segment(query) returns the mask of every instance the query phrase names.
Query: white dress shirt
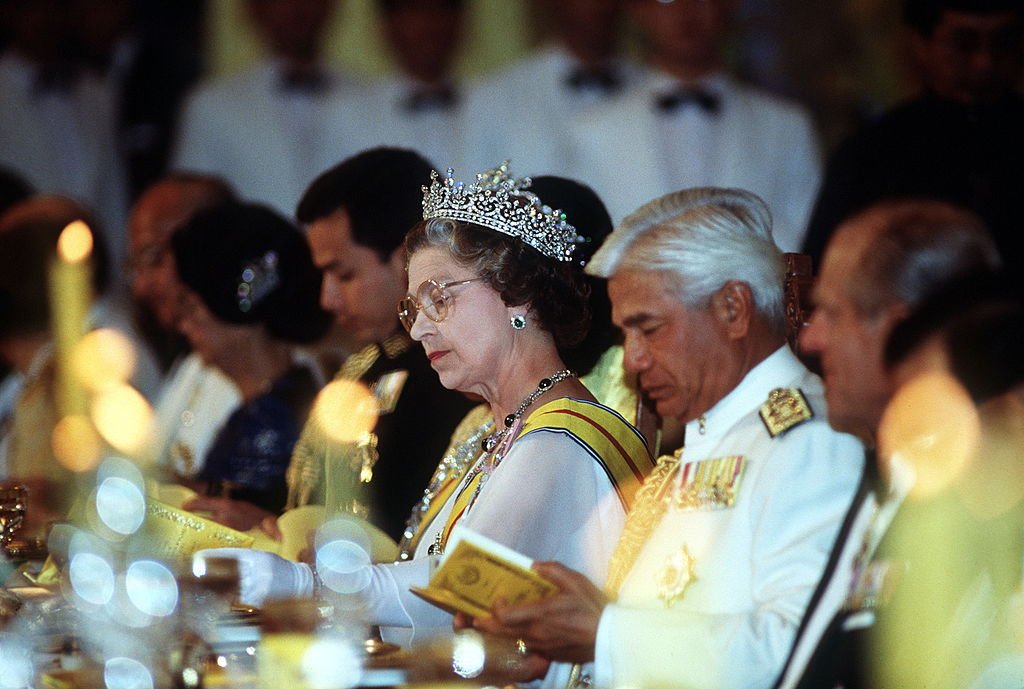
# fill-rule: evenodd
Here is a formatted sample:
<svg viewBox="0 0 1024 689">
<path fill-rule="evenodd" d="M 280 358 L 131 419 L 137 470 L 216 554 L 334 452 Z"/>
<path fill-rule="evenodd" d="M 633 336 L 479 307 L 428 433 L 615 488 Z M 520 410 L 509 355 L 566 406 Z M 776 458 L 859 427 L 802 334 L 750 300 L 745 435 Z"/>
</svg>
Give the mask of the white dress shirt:
<svg viewBox="0 0 1024 689">
<path fill-rule="evenodd" d="M 417 151 L 441 170 L 451 167 L 463 172 L 465 158 L 464 149 L 465 112 L 463 95 L 456 85 L 435 89 L 403 77 L 383 80 L 352 93 L 344 93 L 330 99 L 326 105 L 321 133 L 324 138 L 318 149 L 318 167 L 326 169 L 359 152 L 378 146 L 406 148 Z M 430 97 L 433 92 L 452 97 L 447 104 Z"/>
<path fill-rule="evenodd" d="M 268 59 L 242 72 L 200 85 L 187 99 L 172 165 L 174 169 L 195 171 L 222 176 L 245 199 L 270 205 L 289 218 L 293 218 L 296 206 L 307 186 L 321 171 L 317 165 L 325 101 L 352 88 L 352 83 L 337 71 L 324 67 L 318 88 L 289 87 L 280 60 Z"/>
<path fill-rule="evenodd" d="M 573 88 L 569 83 L 572 73 L 580 66 L 571 55 L 559 47 L 549 46 L 526 57 L 505 69 L 478 81 L 467 88 L 466 109 L 467 127 L 465 134 L 470 175 L 493 167 L 508 158 L 514 173 L 522 176 L 559 175 L 587 182 L 590 176 L 578 159 L 576 126 L 591 110 L 600 106 L 640 81 L 641 68 L 625 60 L 614 62 L 612 69 L 619 82 L 618 88 Z"/>
<path fill-rule="evenodd" d="M 632 91 L 590 112 L 575 128 L 580 168 L 605 202 L 615 223 L 655 197 L 688 187 L 709 186 L 742 188 L 757 194 L 768 204 L 773 216 L 773 237 L 783 251 L 799 251 L 822 173 L 817 139 L 810 117 L 796 105 L 746 86 L 721 73 L 704 80 L 698 86 L 717 98 L 718 106 L 714 113 L 690 102 L 667 113 L 656 105 L 660 95 L 679 89 L 679 84 L 665 73 L 651 73 Z"/>
<path fill-rule="evenodd" d="M 66 89 L 46 89 L 37 83 L 37 67 L 10 50 L 0 58 L 0 164 L 21 176 L 38 192 L 64 195 L 83 203 L 98 215 L 110 254 L 112 272 L 117 275 L 126 253 L 125 223 L 127 210 L 124 176 L 117 148 L 115 103 L 113 95 L 100 81 L 83 74 L 73 79 Z"/>
</svg>

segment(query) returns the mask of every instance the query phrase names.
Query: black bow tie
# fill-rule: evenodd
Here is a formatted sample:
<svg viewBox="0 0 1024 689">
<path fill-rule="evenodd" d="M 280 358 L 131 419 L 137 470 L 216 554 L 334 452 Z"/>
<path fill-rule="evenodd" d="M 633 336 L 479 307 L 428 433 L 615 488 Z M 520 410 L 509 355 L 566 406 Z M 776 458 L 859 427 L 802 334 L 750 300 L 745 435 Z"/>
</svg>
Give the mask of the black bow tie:
<svg viewBox="0 0 1024 689">
<path fill-rule="evenodd" d="M 719 112 L 721 105 L 721 100 L 719 95 L 701 88 L 679 88 L 674 90 L 658 94 L 655 99 L 655 104 L 659 111 L 666 113 L 673 113 L 688 105 L 697 105 L 700 109 L 709 114 L 714 115 Z"/>
<path fill-rule="evenodd" d="M 608 94 L 618 91 L 622 85 L 622 80 L 617 71 L 611 68 L 590 69 L 579 67 L 570 72 L 566 79 L 566 84 L 572 89 L 576 91 L 590 90 Z"/>
<path fill-rule="evenodd" d="M 404 105 L 405 109 L 411 112 L 416 113 L 435 111 L 443 111 L 452 107 L 457 102 L 457 94 L 451 86 L 442 86 L 437 88 L 421 89 L 412 92 L 405 98 Z"/>
<path fill-rule="evenodd" d="M 313 96 L 323 93 L 328 85 L 328 77 L 322 70 L 314 69 L 312 70 L 287 70 L 282 72 L 279 83 L 279 89 L 285 93 Z"/>
</svg>

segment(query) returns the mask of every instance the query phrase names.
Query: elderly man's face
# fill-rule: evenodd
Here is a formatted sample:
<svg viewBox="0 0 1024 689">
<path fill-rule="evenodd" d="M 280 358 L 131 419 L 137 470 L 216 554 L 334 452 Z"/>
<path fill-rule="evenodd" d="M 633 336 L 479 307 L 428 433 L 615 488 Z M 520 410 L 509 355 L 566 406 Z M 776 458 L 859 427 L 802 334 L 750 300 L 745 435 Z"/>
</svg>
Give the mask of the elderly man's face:
<svg viewBox="0 0 1024 689">
<path fill-rule="evenodd" d="M 810 322 L 800 335 L 803 351 L 820 356 L 825 385 L 829 424 L 837 430 L 852 433 L 866 440 L 873 440 L 883 411 L 891 395 L 892 386 L 885 372 L 883 354 L 887 338 L 898 317 L 896 309 L 885 309 L 877 315 L 864 315 L 851 297 L 849 289 L 858 278 L 860 258 L 863 250 L 863 238 L 840 232 L 835 237 L 825 255 L 820 275 L 814 289 L 815 309 Z"/>
<path fill-rule="evenodd" d="M 663 417 L 677 419 L 684 423 L 699 417 L 727 393 L 733 382 L 724 374 L 731 369 L 723 363 L 729 342 L 710 310 L 691 308 L 681 303 L 675 285 L 666 274 L 659 272 L 623 270 L 617 273 L 609 280 L 608 290 L 613 306 L 612 319 L 624 334 L 625 358 L 623 363 L 629 372 L 637 374 L 640 387 L 656 406 L 657 412 Z"/>
</svg>

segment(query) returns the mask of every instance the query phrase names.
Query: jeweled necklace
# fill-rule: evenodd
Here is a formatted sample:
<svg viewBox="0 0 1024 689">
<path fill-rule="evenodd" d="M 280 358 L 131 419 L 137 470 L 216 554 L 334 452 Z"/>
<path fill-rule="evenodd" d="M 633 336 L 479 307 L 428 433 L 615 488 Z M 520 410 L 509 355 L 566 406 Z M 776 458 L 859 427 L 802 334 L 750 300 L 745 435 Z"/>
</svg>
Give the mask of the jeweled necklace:
<svg viewBox="0 0 1024 689">
<path fill-rule="evenodd" d="M 563 369 L 541 380 L 538 385 L 520 404 L 514 412 L 504 418 L 504 428 L 484 438 L 480 444 L 485 454 L 465 477 L 459 496 L 472 487 L 475 479 L 479 476 L 472 495 L 465 509 L 474 504 L 490 474 L 496 469 L 508 448 L 508 434 L 521 418 L 525 412 L 540 396 L 565 379 L 575 377 L 575 373 L 568 369 Z M 434 542 L 428 549 L 428 554 L 440 554 L 444 552 L 442 538 L 446 538 L 447 527 L 437 533 Z"/>
<path fill-rule="evenodd" d="M 514 424 L 521 418 L 524 413 L 540 396 L 565 379 L 575 377 L 575 373 L 568 369 L 562 369 L 548 377 L 541 379 L 536 389 L 524 398 L 515 411 L 504 418 L 504 428 L 484 438 L 481 444 L 483 451 L 490 453 L 496 449 Z"/>
</svg>

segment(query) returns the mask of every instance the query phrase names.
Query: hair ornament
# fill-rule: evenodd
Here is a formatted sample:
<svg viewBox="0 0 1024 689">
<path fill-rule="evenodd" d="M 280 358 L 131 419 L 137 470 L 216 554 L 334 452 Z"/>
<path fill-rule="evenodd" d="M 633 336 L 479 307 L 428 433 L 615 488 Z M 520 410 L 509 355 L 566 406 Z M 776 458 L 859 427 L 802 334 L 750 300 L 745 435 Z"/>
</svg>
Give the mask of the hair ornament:
<svg viewBox="0 0 1024 689">
<path fill-rule="evenodd" d="M 527 190 L 532 183 L 529 177 L 516 179 L 509 175 L 509 160 L 495 168 L 478 174 L 474 183 L 455 182 L 453 169 L 449 168 L 443 180 L 436 171 L 432 171 L 430 187 L 423 186 L 423 219 L 444 218 L 473 223 L 502 233 L 517 239 L 539 251 L 542 255 L 564 262 L 571 261 L 576 245 L 583 241 L 562 211 L 545 205 L 537 195 Z"/>
<path fill-rule="evenodd" d="M 277 252 L 271 250 L 266 252 L 260 259 L 249 262 L 243 268 L 237 290 L 237 302 L 239 310 L 244 313 L 249 311 L 273 291 L 280 283 L 280 278 L 277 268 L 279 260 Z"/>
</svg>

